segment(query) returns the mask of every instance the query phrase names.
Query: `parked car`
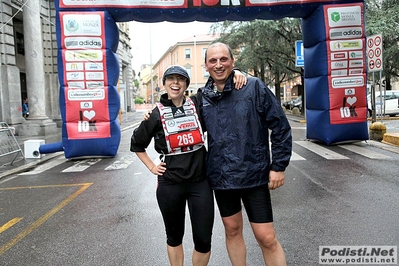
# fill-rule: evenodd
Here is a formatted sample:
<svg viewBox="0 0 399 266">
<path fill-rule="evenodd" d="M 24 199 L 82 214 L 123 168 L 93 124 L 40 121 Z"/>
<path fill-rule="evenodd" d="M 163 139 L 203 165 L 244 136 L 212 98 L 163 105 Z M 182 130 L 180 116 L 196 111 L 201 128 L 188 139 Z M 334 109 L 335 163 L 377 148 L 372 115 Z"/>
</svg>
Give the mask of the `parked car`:
<svg viewBox="0 0 399 266">
<path fill-rule="evenodd" d="M 394 116 L 399 114 L 399 92 L 398 90 L 390 91 L 382 92 L 381 96 L 379 91 L 376 91 L 375 103 L 375 107 L 376 115 L 380 115 L 381 113 L 381 108 L 383 114 L 391 116 Z M 368 107 L 368 111 L 370 117 L 371 114 L 371 94 L 367 94 Z M 384 97 L 384 92 L 385 94 L 385 100 Z"/>
<path fill-rule="evenodd" d="M 302 111 L 302 95 L 301 95 L 296 98 L 296 99 L 288 101 L 282 103 L 282 107 L 283 105 L 287 110 L 291 110 L 295 107 L 299 108 L 300 111 Z"/>
</svg>

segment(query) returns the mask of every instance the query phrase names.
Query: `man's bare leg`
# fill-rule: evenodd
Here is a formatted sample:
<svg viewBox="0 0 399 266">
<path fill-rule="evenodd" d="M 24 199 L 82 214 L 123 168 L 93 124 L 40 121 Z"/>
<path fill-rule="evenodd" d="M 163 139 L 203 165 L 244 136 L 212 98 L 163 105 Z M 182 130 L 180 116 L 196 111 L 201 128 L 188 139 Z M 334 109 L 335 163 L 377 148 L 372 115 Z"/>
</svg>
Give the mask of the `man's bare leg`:
<svg viewBox="0 0 399 266">
<path fill-rule="evenodd" d="M 262 251 L 265 263 L 269 266 L 286 266 L 286 261 L 284 252 L 281 245 L 278 240 L 274 228 L 273 223 L 251 223 L 252 228 L 256 239 Z"/>
<path fill-rule="evenodd" d="M 226 241 L 226 245 L 228 252 L 230 260 L 233 266 L 246 266 L 246 247 L 243 235 L 243 222 L 242 211 L 228 217 L 221 217 L 225 228 Z"/>
</svg>

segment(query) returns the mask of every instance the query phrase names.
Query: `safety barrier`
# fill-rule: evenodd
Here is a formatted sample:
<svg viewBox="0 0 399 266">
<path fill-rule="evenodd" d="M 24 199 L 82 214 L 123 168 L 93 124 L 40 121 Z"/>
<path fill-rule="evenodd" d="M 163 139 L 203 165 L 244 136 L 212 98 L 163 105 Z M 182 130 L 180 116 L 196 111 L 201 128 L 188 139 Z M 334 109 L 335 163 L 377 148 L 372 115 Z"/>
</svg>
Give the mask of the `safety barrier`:
<svg viewBox="0 0 399 266">
<path fill-rule="evenodd" d="M 11 166 L 17 157 L 19 152 L 23 155 L 23 153 L 14 135 L 15 131 L 15 129 L 4 122 L 0 122 L 0 157 L 3 157 L 8 155 L 15 154 L 15 155 L 12 161 L 11 162 Z"/>
</svg>

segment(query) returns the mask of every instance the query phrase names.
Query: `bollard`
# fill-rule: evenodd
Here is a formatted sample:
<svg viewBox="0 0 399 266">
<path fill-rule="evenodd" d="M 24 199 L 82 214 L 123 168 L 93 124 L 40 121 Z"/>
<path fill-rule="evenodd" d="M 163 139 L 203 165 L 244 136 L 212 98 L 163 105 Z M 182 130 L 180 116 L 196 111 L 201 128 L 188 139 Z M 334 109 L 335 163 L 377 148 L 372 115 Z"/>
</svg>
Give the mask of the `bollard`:
<svg viewBox="0 0 399 266">
<path fill-rule="evenodd" d="M 382 141 L 383 137 L 386 132 L 386 125 L 381 122 L 375 122 L 371 124 L 369 128 L 369 139 L 371 140 Z"/>
</svg>

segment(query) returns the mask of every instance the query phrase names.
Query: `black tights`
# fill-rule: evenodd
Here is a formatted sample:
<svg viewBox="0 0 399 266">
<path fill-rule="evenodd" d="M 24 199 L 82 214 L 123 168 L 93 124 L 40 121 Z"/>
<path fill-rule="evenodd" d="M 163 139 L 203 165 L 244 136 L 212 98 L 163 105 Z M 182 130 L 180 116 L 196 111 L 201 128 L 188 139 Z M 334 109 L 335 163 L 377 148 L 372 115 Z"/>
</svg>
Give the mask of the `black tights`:
<svg viewBox="0 0 399 266">
<path fill-rule="evenodd" d="M 186 202 L 188 203 L 195 251 L 206 253 L 210 251 L 211 247 L 211 240 L 214 218 L 214 203 L 212 190 L 210 188 L 207 180 L 198 182 L 192 183 L 182 183 L 160 182 L 156 192 L 159 207 L 162 214 L 166 230 L 168 245 L 174 247 L 178 246 L 182 244 L 185 228 L 185 214 Z"/>
</svg>

